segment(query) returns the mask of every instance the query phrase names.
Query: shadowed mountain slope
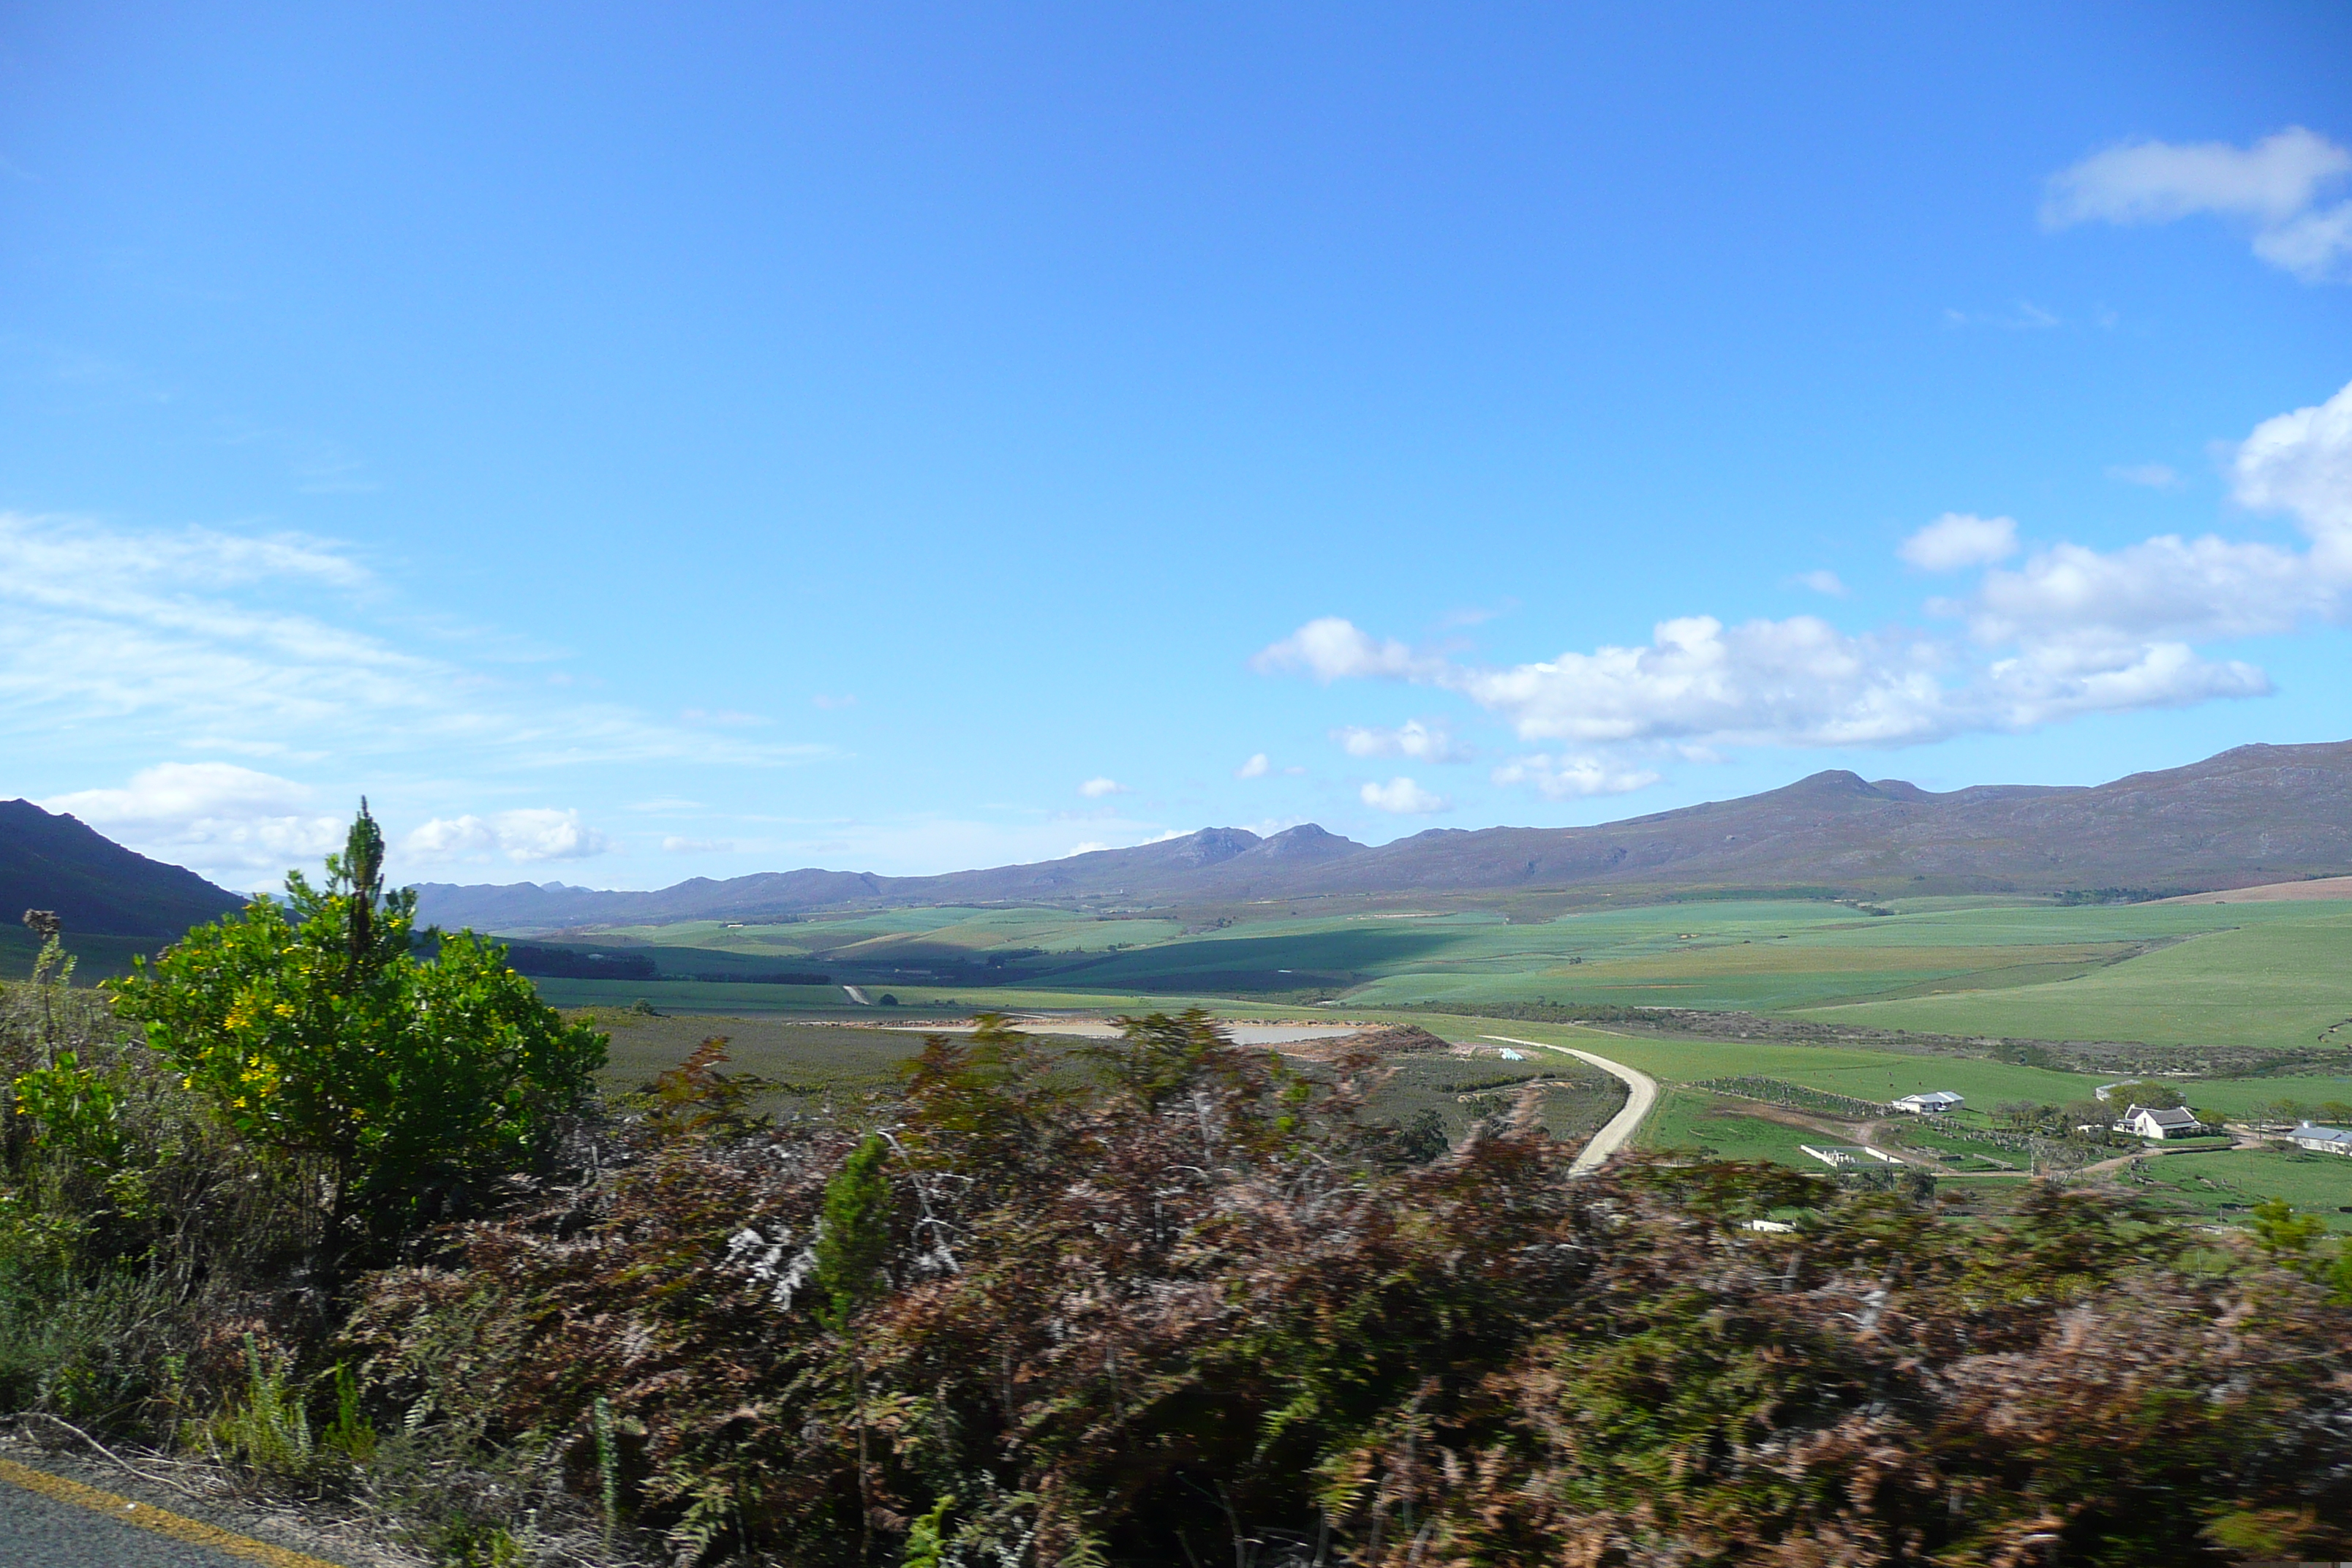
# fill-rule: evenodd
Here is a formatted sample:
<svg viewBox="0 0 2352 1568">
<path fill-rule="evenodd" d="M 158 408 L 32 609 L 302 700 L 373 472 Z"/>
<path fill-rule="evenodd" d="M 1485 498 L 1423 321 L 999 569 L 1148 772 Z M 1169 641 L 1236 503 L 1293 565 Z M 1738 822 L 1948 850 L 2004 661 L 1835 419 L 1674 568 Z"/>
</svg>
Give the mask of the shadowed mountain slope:
<svg viewBox="0 0 2352 1568">
<path fill-rule="evenodd" d="M 152 860 L 109 840 L 70 815 L 50 814 L 26 800 L 0 801 L 0 918 L 13 924 L 26 909 L 51 910 L 62 918 L 69 944 L 77 935 L 104 935 L 167 941 L 199 924 L 242 907 L 245 900 L 182 868 Z"/>
<path fill-rule="evenodd" d="M 1585 888 L 1654 892 L 1804 887 L 1880 893 L 1895 891 L 2053 893 L 2073 889 L 2205 890 L 2352 871 L 2352 742 L 2314 745 L 2241 747 L 2191 765 L 2088 787 L 1979 786 L 1937 795 L 1904 782 L 1826 771 L 1768 793 L 1583 828 L 1438 829 L 1371 848 L 1307 825 L 1265 839 L 1244 830 L 1216 827 L 1160 843 L 1025 865 L 913 879 L 809 870 L 682 883 L 656 892 L 600 892 L 566 887 L 422 887 L 423 915 L 444 925 L 505 930 L 761 918 L 887 905 L 1100 900 L 1126 906 L 1338 896 L 1505 893 Z"/>
</svg>

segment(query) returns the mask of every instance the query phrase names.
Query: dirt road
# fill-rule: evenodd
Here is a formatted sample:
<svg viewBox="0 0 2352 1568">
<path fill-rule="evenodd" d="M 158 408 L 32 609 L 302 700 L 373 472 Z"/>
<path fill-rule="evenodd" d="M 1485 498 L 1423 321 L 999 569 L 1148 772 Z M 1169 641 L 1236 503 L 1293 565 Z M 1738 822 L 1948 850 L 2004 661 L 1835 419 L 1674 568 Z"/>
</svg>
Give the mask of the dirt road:
<svg viewBox="0 0 2352 1568">
<path fill-rule="evenodd" d="M 1654 1079 L 1622 1064 L 1577 1048 L 1506 1037 L 1486 1035 L 1481 1038 L 1569 1055 L 1614 1076 L 1625 1083 L 1629 1091 L 1626 1105 L 1589 1141 L 1571 1163 L 1570 1176 L 1585 1175 L 1603 1163 L 1629 1140 L 1654 1108 L 1659 1089 Z"/>
</svg>

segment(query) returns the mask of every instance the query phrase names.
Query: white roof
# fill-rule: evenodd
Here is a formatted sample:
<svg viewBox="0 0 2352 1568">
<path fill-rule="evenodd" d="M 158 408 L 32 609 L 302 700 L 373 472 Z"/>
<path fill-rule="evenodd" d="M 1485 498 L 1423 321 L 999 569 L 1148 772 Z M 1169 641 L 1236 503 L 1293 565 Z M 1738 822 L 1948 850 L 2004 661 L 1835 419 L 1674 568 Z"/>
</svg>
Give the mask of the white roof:
<svg viewBox="0 0 2352 1568">
<path fill-rule="evenodd" d="M 1910 1103 L 1958 1105 L 1964 1103 L 1963 1096 L 1948 1091 L 1928 1091 L 1904 1096 L 1896 1100 L 1897 1104 Z"/>
<path fill-rule="evenodd" d="M 2317 1124 L 2304 1122 L 2295 1127 L 2291 1134 L 2294 1138 L 2338 1142 L 2352 1143 L 2352 1131 Z"/>
</svg>

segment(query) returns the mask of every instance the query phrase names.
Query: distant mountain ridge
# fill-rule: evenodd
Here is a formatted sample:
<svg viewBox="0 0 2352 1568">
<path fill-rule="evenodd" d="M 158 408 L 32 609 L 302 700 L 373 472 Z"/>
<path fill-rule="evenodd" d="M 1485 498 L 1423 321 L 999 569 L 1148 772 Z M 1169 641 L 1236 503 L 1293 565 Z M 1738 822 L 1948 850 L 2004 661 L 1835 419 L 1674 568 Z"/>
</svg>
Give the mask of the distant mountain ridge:
<svg viewBox="0 0 2352 1568">
<path fill-rule="evenodd" d="M 13 924 L 26 909 L 50 910 L 61 916 L 69 946 L 76 935 L 101 935 L 171 941 L 190 928 L 243 907 L 246 900 L 184 868 L 150 859 L 108 839 L 70 815 L 49 813 L 26 800 L 0 801 L 0 919 Z"/>
<path fill-rule="evenodd" d="M 1305 825 L 1265 838 L 1238 828 L 1212 828 L 1164 842 L 1037 863 L 909 879 L 814 869 L 688 881 L 653 892 L 611 892 L 556 886 L 419 886 L 421 917 L 445 926 L 520 931 L 705 920 L 742 921 L 908 904 L 1115 901 L 1123 907 L 1344 895 L 1463 894 L 1597 888 L 1663 892 L 1805 886 L 1880 895 L 1893 890 L 2051 894 L 2079 889 L 2207 890 L 2352 871 L 2352 742 L 2295 746 L 2245 745 L 2183 768 L 2137 774 L 2096 786 L 1986 785 L 1937 794 L 1898 780 L 1866 781 L 1847 771 L 1821 772 L 1778 790 L 1588 827 L 1435 829 L 1373 848 Z"/>
</svg>

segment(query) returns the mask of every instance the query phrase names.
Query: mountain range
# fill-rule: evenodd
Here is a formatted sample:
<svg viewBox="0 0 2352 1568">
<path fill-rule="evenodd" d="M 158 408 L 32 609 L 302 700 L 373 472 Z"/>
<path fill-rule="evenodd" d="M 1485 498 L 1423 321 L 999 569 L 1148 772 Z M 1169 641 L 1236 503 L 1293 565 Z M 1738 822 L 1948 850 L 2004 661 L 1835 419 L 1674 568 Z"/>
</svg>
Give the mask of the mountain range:
<svg viewBox="0 0 2352 1568">
<path fill-rule="evenodd" d="M 446 926 L 518 932 L 712 920 L 749 921 L 892 906 L 1032 903 L 1139 908 L 1321 898 L 1591 892 L 1643 896 L 1750 889 L 1812 889 L 1851 897 L 1906 893 L 2137 894 L 2201 891 L 2352 871 L 2352 742 L 2295 746 L 2246 745 L 2182 768 L 2141 773 L 2095 786 L 1985 785 L 1937 794 L 1899 780 L 1866 781 L 1852 772 L 1824 771 L 1772 792 L 1585 827 L 1435 829 L 1373 847 L 1305 825 L 1266 837 L 1238 828 L 1209 828 L 1168 841 L 1038 863 L 915 878 L 813 869 L 688 880 L 657 891 L 602 891 L 557 884 L 420 885 L 420 918 Z"/>
</svg>

